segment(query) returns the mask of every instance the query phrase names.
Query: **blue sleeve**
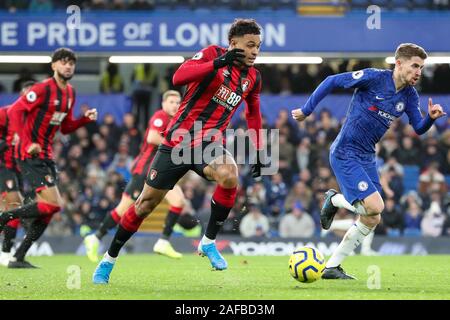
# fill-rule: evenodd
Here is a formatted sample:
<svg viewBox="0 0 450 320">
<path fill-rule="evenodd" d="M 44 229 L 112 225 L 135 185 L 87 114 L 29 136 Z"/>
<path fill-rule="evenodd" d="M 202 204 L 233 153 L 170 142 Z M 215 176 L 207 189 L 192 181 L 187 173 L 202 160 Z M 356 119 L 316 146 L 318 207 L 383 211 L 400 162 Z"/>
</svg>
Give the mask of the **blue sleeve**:
<svg viewBox="0 0 450 320">
<path fill-rule="evenodd" d="M 414 88 L 412 94 L 408 98 L 406 107 L 405 111 L 409 119 L 409 122 L 413 127 L 416 133 L 420 135 L 424 134 L 433 124 L 435 120 L 431 119 L 428 113 L 425 118 L 422 118 L 422 113 L 420 107 L 419 101 L 419 97 L 416 90 Z"/>
<path fill-rule="evenodd" d="M 320 101 L 327 95 L 337 88 L 362 88 L 366 87 L 379 71 L 375 69 L 369 68 L 371 69 L 365 69 L 353 72 L 349 72 L 338 74 L 331 76 L 327 77 L 316 89 L 312 94 L 302 109 L 303 113 L 307 116 L 311 114 Z"/>
</svg>

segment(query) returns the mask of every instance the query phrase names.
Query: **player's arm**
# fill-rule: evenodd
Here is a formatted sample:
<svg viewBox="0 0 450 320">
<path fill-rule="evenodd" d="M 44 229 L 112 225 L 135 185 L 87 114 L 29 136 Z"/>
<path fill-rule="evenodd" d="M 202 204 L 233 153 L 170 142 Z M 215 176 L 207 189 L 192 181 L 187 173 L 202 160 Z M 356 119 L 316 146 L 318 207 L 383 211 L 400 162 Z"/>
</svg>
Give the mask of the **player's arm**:
<svg viewBox="0 0 450 320">
<path fill-rule="evenodd" d="M 9 125 L 12 132 L 20 136 L 24 118 L 26 113 L 28 113 L 39 106 L 43 103 L 47 94 L 48 94 L 45 89 L 45 85 L 40 83 L 33 85 L 27 94 L 20 97 L 14 102 L 8 110 L 7 113 L 9 120 Z"/>
<path fill-rule="evenodd" d="M 195 54 L 193 58 L 183 63 L 173 75 L 173 85 L 178 86 L 185 85 L 191 82 L 201 81 L 204 77 L 216 69 L 218 69 L 232 63 L 238 59 L 244 57 L 242 49 L 233 49 L 218 57 L 217 47 L 210 46 Z"/>
<path fill-rule="evenodd" d="M 163 141 L 164 139 L 162 135 L 160 134 L 158 130 L 152 129 L 150 130 L 149 131 L 147 137 L 147 143 L 159 146 Z"/>
<path fill-rule="evenodd" d="M 435 120 L 441 117 L 446 115 L 442 107 L 438 104 L 433 104 L 431 98 L 429 98 L 428 105 L 428 111 L 427 115 L 423 119 L 419 102 L 419 97 L 416 91 L 414 90 L 412 95 L 408 99 L 407 105 L 405 111 L 409 119 L 409 122 L 413 127 L 415 131 L 418 135 L 421 135 L 428 131 L 433 124 Z"/>
<path fill-rule="evenodd" d="M 252 132 L 256 134 L 250 134 L 250 138 L 256 149 L 258 151 L 262 149 L 263 143 L 261 135 L 262 124 L 262 120 L 260 108 L 261 77 L 258 71 L 257 75 L 257 79 L 253 89 L 246 98 L 247 106 L 245 115 L 247 123 L 248 129 L 254 131 Z M 263 164 L 263 159 L 260 159 L 261 154 L 258 152 L 255 154 L 257 155 L 256 162 L 252 167 L 252 176 L 255 178 L 259 178 L 261 175 L 261 168 Z"/>
<path fill-rule="evenodd" d="M 2 131 L 6 128 L 7 118 L 7 114 L 6 110 L 1 110 L 0 113 L 0 131 Z M 7 139 L 0 139 L 0 153 L 6 150 L 8 147 L 6 140 Z"/>
<path fill-rule="evenodd" d="M 71 107 L 68 114 L 64 119 L 61 124 L 61 125 L 60 129 L 63 134 L 68 134 L 73 132 L 82 126 L 92 121 L 96 121 L 98 116 L 96 108 L 87 110 L 84 115 L 80 118 L 78 119 L 74 119 L 73 116 L 73 107 Z"/>
<path fill-rule="evenodd" d="M 358 70 L 360 71 L 342 73 L 330 76 L 329 76 L 323 81 L 320 84 L 311 95 L 307 101 L 304 107 L 292 111 L 293 118 L 298 121 L 303 121 L 306 117 L 310 115 L 321 100 L 335 89 L 340 88 L 359 88 L 367 86 L 374 77 L 377 72 L 371 69 Z"/>
</svg>

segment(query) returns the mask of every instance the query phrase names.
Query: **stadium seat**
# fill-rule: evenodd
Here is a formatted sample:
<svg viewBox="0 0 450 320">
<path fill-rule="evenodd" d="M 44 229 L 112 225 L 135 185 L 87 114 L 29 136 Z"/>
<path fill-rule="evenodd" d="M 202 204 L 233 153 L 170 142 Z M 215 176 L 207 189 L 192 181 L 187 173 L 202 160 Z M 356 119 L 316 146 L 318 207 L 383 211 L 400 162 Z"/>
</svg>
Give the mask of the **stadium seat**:
<svg viewBox="0 0 450 320">
<path fill-rule="evenodd" d="M 417 190 L 419 180 L 420 170 L 418 166 L 409 165 L 405 165 L 404 168 L 404 176 L 403 178 L 404 192 L 407 192 L 411 190 Z"/>
</svg>

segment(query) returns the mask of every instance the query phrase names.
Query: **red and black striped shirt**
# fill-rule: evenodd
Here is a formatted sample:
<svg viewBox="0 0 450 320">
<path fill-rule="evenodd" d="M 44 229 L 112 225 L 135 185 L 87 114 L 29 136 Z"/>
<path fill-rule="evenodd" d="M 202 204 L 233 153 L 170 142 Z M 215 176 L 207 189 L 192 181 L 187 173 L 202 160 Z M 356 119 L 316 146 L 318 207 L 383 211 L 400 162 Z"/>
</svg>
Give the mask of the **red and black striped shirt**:
<svg viewBox="0 0 450 320">
<path fill-rule="evenodd" d="M 158 146 L 147 142 L 148 135 L 151 130 L 155 130 L 162 134 L 166 129 L 169 123 L 171 118 L 166 112 L 162 110 L 158 110 L 151 118 L 148 123 L 147 129 L 145 133 L 144 140 L 141 146 L 139 155 L 135 159 L 133 163 L 131 171 L 134 176 L 136 174 L 140 175 L 147 174 L 150 167 L 152 161 L 157 151 Z"/>
<path fill-rule="evenodd" d="M 260 134 L 261 124 L 260 103 L 261 77 L 259 71 L 253 67 L 247 68 L 240 68 L 236 66 L 228 66 L 218 69 L 214 69 L 213 60 L 227 52 L 225 48 L 212 45 L 199 52 L 191 59 L 182 64 L 173 76 L 174 86 L 187 85 L 187 89 L 180 107 L 168 126 L 163 144 L 169 147 L 175 146 L 185 139 L 184 133 L 189 132 L 192 147 L 199 145 L 204 141 L 210 141 L 211 129 L 219 130 L 222 136 L 233 115 L 242 101 L 247 101 L 246 116 L 249 129 L 254 129 L 257 133 L 254 143 L 259 150 L 260 146 Z M 195 132 L 199 125 L 202 130 Z M 194 123 L 199 124 L 194 127 Z"/>
<path fill-rule="evenodd" d="M 52 144 L 55 135 L 59 128 L 64 135 L 72 132 L 90 121 L 88 117 L 83 117 L 77 120 L 73 120 L 73 108 L 75 101 L 75 92 L 72 86 L 68 83 L 65 89 L 61 89 L 57 84 L 56 80 L 52 77 L 34 85 L 27 94 L 19 98 L 11 107 L 8 112 L 13 132 L 19 133 L 20 141 L 16 149 L 16 157 L 22 160 L 33 157 L 27 151 L 29 147 L 32 143 L 37 143 L 41 146 L 42 150 L 38 157 L 41 159 L 52 159 L 53 155 L 53 148 Z M 25 118 L 24 122 L 20 120 Z"/>
<path fill-rule="evenodd" d="M 16 167 L 13 155 L 14 151 L 14 146 L 12 146 L 13 134 L 10 127 L 7 112 L 10 107 L 11 106 L 7 106 L 0 109 L 0 140 L 5 141 L 7 147 L 4 151 L 0 153 L 0 165 L 9 169 L 15 169 Z"/>
</svg>

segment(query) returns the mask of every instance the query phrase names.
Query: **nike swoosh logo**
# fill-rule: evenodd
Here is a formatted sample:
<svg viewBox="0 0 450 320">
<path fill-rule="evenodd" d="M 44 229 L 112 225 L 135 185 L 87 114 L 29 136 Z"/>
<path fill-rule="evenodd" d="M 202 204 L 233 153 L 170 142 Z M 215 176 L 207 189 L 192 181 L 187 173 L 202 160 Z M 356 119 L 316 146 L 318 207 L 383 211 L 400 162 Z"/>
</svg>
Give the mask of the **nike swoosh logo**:
<svg viewBox="0 0 450 320">
<path fill-rule="evenodd" d="M 376 96 L 376 99 L 379 100 L 384 100 L 385 98 L 380 97 Z"/>
</svg>

